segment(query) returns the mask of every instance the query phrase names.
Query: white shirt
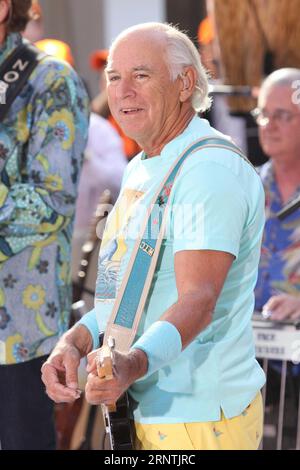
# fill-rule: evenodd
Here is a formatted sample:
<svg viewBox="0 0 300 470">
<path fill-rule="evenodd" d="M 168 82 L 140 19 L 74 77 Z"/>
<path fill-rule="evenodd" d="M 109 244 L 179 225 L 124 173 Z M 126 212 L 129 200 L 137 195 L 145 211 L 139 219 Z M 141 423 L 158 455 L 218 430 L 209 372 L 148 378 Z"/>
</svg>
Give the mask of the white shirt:
<svg viewBox="0 0 300 470">
<path fill-rule="evenodd" d="M 78 197 L 76 205 L 75 232 L 82 231 L 86 233 L 86 229 L 94 213 L 100 196 L 105 189 L 109 189 L 112 194 L 112 200 L 115 201 L 118 195 L 120 189 L 123 173 L 127 163 L 127 160 L 124 153 L 122 139 L 110 123 L 105 119 L 93 113 L 90 115 L 90 121 L 88 137 L 88 141 L 85 153 L 85 159 L 81 174 L 78 191 Z"/>
</svg>

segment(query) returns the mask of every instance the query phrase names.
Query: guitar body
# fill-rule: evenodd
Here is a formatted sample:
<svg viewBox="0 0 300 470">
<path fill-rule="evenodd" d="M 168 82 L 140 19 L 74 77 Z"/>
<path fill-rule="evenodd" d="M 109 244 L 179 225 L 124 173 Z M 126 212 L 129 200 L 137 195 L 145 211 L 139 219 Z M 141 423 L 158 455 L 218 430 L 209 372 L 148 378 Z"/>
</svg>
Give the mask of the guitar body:
<svg viewBox="0 0 300 470">
<path fill-rule="evenodd" d="M 133 422 L 130 418 L 131 413 L 130 412 L 129 401 L 127 392 L 116 402 L 116 411 L 109 412 L 106 408 L 104 411 L 104 417 L 106 428 L 106 432 L 109 434 L 110 442 L 112 450 L 133 450 L 134 436 L 134 427 Z"/>
</svg>

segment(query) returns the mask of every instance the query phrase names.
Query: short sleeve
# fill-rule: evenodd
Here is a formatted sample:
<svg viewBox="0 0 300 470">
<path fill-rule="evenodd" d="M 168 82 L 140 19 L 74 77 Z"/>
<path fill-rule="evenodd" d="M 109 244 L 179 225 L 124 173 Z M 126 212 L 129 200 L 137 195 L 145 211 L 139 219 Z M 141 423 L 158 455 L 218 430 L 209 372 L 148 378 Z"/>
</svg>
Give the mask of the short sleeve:
<svg viewBox="0 0 300 470">
<path fill-rule="evenodd" d="M 239 250 L 241 237 L 247 220 L 248 207 L 247 198 L 237 175 L 227 167 L 216 162 L 202 159 L 200 163 L 193 157 L 193 162 L 183 169 L 174 184 L 173 201 L 169 227 L 173 241 L 173 253 L 184 250 L 214 250 L 227 252 L 237 257 Z"/>
</svg>

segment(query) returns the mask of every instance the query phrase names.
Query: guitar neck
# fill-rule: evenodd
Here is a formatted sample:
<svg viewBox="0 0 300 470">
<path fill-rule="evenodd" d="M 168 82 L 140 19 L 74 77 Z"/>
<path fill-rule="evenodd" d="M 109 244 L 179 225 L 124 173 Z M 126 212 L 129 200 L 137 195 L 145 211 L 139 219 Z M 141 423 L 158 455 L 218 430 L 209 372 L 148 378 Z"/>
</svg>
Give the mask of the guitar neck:
<svg viewBox="0 0 300 470">
<path fill-rule="evenodd" d="M 101 405 L 105 424 L 105 429 L 110 441 L 111 450 L 132 450 L 134 441 L 133 436 L 132 424 L 131 420 L 129 402 L 127 393 L 124 393 L 119 399 L 116 404 L 110 404 L 109 406 Z M 104 380 L 110 380 L 113 376 L 113 352 L 114 344 L 109 340 L 109 344 L 101 346 L 96 359 L 98 376 Z M 103 335 L 100 335 L 100 345 L 103 340 Z"/>
</svg>

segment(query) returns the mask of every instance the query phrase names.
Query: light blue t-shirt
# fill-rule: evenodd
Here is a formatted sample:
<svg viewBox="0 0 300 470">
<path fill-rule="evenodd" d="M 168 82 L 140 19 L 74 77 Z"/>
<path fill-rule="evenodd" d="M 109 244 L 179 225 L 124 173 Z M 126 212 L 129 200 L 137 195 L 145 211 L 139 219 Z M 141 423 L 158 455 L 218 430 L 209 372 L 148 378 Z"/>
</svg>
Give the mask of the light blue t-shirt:
<svg viewBox="0 0 300 470">
<path fill-rule="evenodd" d="M 174 253 L 183 250 L 217 250 L 232 253 L 235 258 L 217 303 L 211 324 L 203 330 L 181 354 L 179 358 L 148 377 L 139 380 L 131 386 L 129 391 L 136 404 L 134 411 L 135 421 L 143 423 L 163 423 L 214 421 L 220 419 L 222 409 L 226 418 L 237 416 L 247 407 L 265 382 L 264 374 L 256 360 L 251 322 L 254 302 L 253 290 L 256 282 L 261 240 L 264 222 L 264 193 L 260 179 L 251 165 L 241 157 L 229 150 L 212 148 L 198 151 L 188 157 L 174 183 L 170 197 L 170 214 L 156 269 L 138 332 L 137 338 L 178 299 L 174 268 Z M 139 226 L 145 215 L 145 211 L 171 165 L 190 143 L 206 136 L 223 136 L 212 128 L 206 120 L 194 117 L 184 132 L 166 145 L 159 156 L 147 158 L 141 153 L 130 162 L 126 170 L 119 199 L 108 220 L 100 252 L 95 304 L 95 309 L 82 321 L 93 333 L 96 342 L 95 313 L 99 330 L 104 330 L 109 317 L 136 238 L 139 234 Z"/>
</svg>

